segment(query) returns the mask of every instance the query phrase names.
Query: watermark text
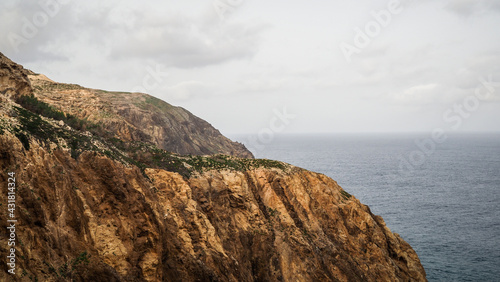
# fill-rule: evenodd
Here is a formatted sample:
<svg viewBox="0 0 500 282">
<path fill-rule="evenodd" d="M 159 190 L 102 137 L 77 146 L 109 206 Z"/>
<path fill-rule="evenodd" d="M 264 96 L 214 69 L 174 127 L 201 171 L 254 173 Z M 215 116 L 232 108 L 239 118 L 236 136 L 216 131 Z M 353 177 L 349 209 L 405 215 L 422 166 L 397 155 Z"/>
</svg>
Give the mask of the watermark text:
<svg viewBox="0 0 500 282">
<path fill-rule="evenodd" d="M 15 247 L 16 243 L 16 223 L 17 221 L 15 216 L 16 202 L 16 183 L 15 172 L 8 172 L 8 188 L 8 206 L 7 204 L 8 212 L 7 220 L 8 238 L 8 251 L 7 260 L 8 272 L 11 274 L 15 274 L 16 266 L 16 251 Z"/>
<path fill-rule="evenodd" d="M 487 79 L 480 77 L 478 86 L 476 87 L 474 92 L 463 99 L 461 103 L 457 103 L 445 110 L 442 116 L 443 121 L 447 126 L 443 128 L 435 128 L 427 138 L 415 140 L 416 149 L 412 151 L 405 157 L 401 156 L 400 158 L 399 169 L 400 173 L 407 173 L 412 172 L 418 167 L 422 166 L 431 155 L 435 152 L 437 145 L 445 142 L 448 138 L 447 131 L 456 131 L 461 127 L 466 119 L 470 118 L 472 113 L 477 111 L 482 101 L 487 101 L 492 97 L 498 87 L 500 87 L 500 82 L 494 82 L 491 74 Z"/>
</svg>

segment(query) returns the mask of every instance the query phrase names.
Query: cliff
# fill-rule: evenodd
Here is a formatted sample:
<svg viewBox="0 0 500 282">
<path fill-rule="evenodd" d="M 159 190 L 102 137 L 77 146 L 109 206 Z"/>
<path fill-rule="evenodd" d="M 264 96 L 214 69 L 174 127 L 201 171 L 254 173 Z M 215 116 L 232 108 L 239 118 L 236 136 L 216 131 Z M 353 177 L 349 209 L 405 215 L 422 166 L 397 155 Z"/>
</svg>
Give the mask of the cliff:
<svg viewBox="0 0 500 282">
<path fill-rule="evenodd" d="M 0 176 L 2 187 L 7 187 L 9 172 L 16 173 L 16 275 L 8 274 L 8 264 L 1 263 L 0 280 L 29 281 L 240 281 L 425 281 L 425 272 L 414 250 L 402 239 L 386 227 L 382 218 L 371 213 L 370 209 L 345 191 L 330 178 L 277 161 L 240 158 L 221 154 L 209 156 L 183 156 L 163 150 L 161 140 L 148 133 L 134 135 L 135 122 L 144 122 L 139 116 L 150 111 L 137 105 L 137 113 L 129 115 L 118 109 L 112 113 L 114 122 L 97 126 L 104 107 L 80 112 L 54 97 L 67 90 L 61 89 L 52 95 L 48 86 L 32 90 L 41 84 L 27 77 L 34 74 L 19 67 L 4 68 L 2 64 L 0 94 Z M 0 227 L 5 233 L 8 226 L 7 192 L 0 193 Z M 74 86 L 82 93 L 79 102 L 93 96 L 102 105 L 106 105 L 97 91 Z M 9 252 L 7 235 L 0 238 L 0 254 L 5 259 Z M 124 103 L 125 94 L 117 94 L 113 104 Z M 148 96 L 133 94 L 131 99 Z M 127 124 L 129 131 L 119 131 Z"/>
</svg>

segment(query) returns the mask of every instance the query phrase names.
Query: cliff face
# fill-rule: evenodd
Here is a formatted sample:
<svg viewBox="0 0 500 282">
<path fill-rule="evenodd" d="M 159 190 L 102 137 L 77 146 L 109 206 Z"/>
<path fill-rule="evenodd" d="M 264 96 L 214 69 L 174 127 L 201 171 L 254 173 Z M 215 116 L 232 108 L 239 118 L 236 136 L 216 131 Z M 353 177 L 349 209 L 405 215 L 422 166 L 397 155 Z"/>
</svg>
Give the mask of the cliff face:
<svg viewBox="0 0 500 282">
<path fill-rule="evenodd" d="M 19 65 L 13 62 L 1 53 L 0 54 L 0 92 L 4 97 L 13 98 L 17 97 L 20 95 L 26 95 L 32 93 L 30 82 L 27 76 L 30 72 Z"/>
<path fill-rule="evenodd" d="M 414 250 L 403 240 L 387 228 L 382 218 L 371 213 L 369 209 L 327 177 L 276 161 L 237 158 L 220 155 L 208 157 L 187 157 L 169 153 L 154 145 L 128 140 L 116 141 L 118 134 L 111 137 L 72 128 L 68 124 L 82 125 L 73 118 L 52 119 L 27 110 L 12 100 L 15 95 L 0 95 L 0 184 L 7 188 L 7 172 L 16 172 L 16 275 L 9 275 L 6 263 L 1 264 L 0 279 L 54 281 L 325 281 L 425 281 L 425 272 Z M 7 192 L 0 193 L 0 213 L 2 219 L 7 218 Z M 0 255 L 5 258 L 8 254 L 7 235 L 0 238 Z M 57 113 L 46 109 L 42 103 L 35 109 L 49 116 L 59 117 Z M 1 220 L 0 227 L 5 232 L 9 223 Z M 23 100 L 27 107 L 33 107 L 33 100 Z"/>
<path fill-rule="evenodd" d="M 258 168 L 243 172 L 226 170 L 222 171 L 210 171 L 186 179 L 176 173 L 158 169 L 145 169 L 146 178 L 136 167 L 127 167 L 104 156 L 89 152 L 83 154 L 75 161 L 66 150 L 57 149 L 50 153 L 32 141 L 29 152 L 25 150 L 18 139 L 8 133 L 0 137 L 1 159 L 0 166 L 3 172 L 12 171 L 17 172 L 18 193 L 17 208 L 19 224 L 17 249 L 19 276 L 26 270 L 27 276 L 36 276 L 42 280 L 54 280 L 59 277 L 88 281 L 92 279 L 194 281 L 198 279 L 229 281 L 320 281 L 331 280 L 368 281 L 425 280 L 425 273 L 415 252 L 396 234 L 391 233 L 381 218 L 372 214 L 368 208 L 346 193 L 332 180 L 322 175 L 291 167 L 284 170 L 273 168 Z M 75 259 L 87 253 L 89 262 L 73 266 Z M 6 256 L 6 239 L 1 239 L 2 257 Z M 0 221 L 0 227 L 6 231 L 6 221 Z M 0 202 L 7 203 L 4 192 Z M 6 183 L 5 172 L 1 182 Z"/>
</svg>

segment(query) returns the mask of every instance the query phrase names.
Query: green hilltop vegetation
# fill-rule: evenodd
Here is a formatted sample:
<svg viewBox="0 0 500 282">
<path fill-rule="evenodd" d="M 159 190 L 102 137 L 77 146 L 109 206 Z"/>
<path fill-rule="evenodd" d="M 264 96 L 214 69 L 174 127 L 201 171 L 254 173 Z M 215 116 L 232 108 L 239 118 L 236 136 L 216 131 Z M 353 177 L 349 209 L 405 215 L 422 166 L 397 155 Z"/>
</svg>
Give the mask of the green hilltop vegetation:
<svg viewBox="0 0 500 282">
<path fill-rule="evenodd" d="M 42 144 L 54 143 L 63 148 L 70 150 L 71 156 L 76 159 L 85 151 L 90 151 L 104 155 L 128 165 L 135 165 L 144 172 L 144 168 L 159 168 L 178 173 L 184 177 L 189 178 L 193 173 L 214 170 L 230 170 L 243 171 L 258 167 L 275 168 L 282 170 L 291 167 L 287 164 L 279 161 L 264 159 L 245 159 L 221 154 L 208 156 L 181 155 L 166 151 L 150 143 L 134 141 L 125 141 L 106 131 L 98 124 L 71 115 L 58 110 L 46 103 L 38 100 L 34 95 L 20 97 L 15 101 L 23 107 L 14 106 L 20 125 L 9 129 L 22 143 L 26 150 L 30 150 L 30 138 L 35 138 Z M 50 120 L 63 121 L 66 126 L 58 126 L 56 122 L 50 122 Z"/>
</svg>

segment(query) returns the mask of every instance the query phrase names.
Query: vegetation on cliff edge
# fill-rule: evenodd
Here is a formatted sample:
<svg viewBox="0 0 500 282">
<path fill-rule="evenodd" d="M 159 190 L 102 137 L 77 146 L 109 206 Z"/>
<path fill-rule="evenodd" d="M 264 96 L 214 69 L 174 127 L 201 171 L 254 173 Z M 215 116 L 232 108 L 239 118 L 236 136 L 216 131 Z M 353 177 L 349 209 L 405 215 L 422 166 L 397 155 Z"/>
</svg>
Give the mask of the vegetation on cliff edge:
<svg viewBox="0 0 500 282">
<path fill-rule="evenodd" d="M 231 170 L 244 171 L 259 167 L 285 169 L 289 166 L 281 161 L 262 159 L 244 159 L 221 154 L 208 156 L 179 155 L 159 148 L 153 144 L 144 142 L 122 140 L 110 132 L 105 131 L 98 125 L 58 110 L 46 103 L 39 100 L 33 95 L 19 97 L 16 101 L 24 108 L 14 107 L 21 126 L 13 128 L 13 132 L 23 145 L 26 150 L 30 149 L 29 136 L 35 138 L 42 144 L 56 143 L 61 148 L 70 150 L 71 156 L 76 159 L 85 151 L 94 151 L 126 164 L 135 165 L 143 171 L 147 168 L 159 168 L 178 173 L 185 177 L 190 177 L 193 173 L 211 170 Z M 63 126 L 58 126 L 50 122 L 50 119 L 64 122 Z"/>
</svg>

